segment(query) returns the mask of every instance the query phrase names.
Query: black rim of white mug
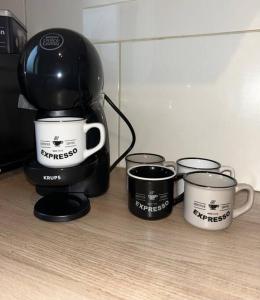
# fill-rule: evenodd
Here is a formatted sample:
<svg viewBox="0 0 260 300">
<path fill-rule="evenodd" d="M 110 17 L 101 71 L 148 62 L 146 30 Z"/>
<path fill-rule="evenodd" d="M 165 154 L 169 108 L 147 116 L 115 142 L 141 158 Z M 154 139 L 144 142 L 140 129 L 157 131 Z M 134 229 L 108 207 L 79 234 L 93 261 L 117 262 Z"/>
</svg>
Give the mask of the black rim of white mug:
<svg viewBox="0 0 260 300">
<path fill-rule="evenodd" d="M 57 123 L 74 122 L 85 121 L 87 120 L 83 118 L 73 117 L 54 117 L 52 121 L 51 118 L 43 118 L 35 120 L 35 122 L 42 123 Z M 70 120 L 66 120 L 66 118 L 70 118 Z M 47 119 L 49 120 L 46 120 Z M 60 120 L 57 120 L 58 119 Z"/>
<path fill-rule="evenodd" d="M 235 187 L 237 184 L 237 180 L 234 178 L 228 175 L 216 172 L 202 171 L 193 171 L 195 172 L 191 172 L 184 174 L 183 175 L 183 179 L 184 181 L 189 183 L 193 185 L 205 188 L 222 189 L 227 189 L 233 187 Z M 219 176 L 223 176 L 228 178 L 232 180 L 233 182 L 233 184 L 228 186 L 223 187 L 215 186 L 204 185 L 195 183 L 190 180 L 189 180 L 186 178 L 193 174 L 201 174 L 199 173 L 208 174 L 214 174 Z"/>
<path fill-rule="evenodd" d="M 130 154 L 126 156 L 125 160 L 129 162 L 140 164 L 147 164 L 147 162 L 140 162 L 132 160 L 131 161 L 131 156 L 144 155 L 149 155 L 154 156 L 159 158 L 161 159 L 157 162 L 154 163 L 158 163 L 166 161 L 164 160 L 166 159 L 162 156 L 158 154 L 150 153 L 132 153 L 134 154 Z"/>
<path fill-rule="evenodd" d="M 186 168 L 192 169 L 205 170 L 205 169 L 208 170 L 215 170 L 221 167 L 221 164 L 218 162 L 214 160 L 205 158 L 197 157 L 184 157 L 186 158 L 181 158 L 176 161 L 176 164 Z M 205 161 L 209 161 L 214 163 L 218 166 L 215 167 L 209 168 L 203 168 L 187 166 L 181 163 L 179 163 L 183 160 L 191 160 L 193 159 L 201 160 Z"/>
</svg>

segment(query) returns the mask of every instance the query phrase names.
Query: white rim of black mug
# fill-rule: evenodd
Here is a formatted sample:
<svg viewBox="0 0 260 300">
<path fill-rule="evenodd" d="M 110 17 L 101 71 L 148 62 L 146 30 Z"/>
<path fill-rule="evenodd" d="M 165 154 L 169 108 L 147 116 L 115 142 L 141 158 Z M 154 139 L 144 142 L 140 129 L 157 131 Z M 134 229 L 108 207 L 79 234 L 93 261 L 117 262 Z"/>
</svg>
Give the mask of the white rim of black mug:
<svg viewBox="0 0 260 300">
<path fill-rule="evenodd" d="M 129 175 L 132 179 L 133 178 L 145 181 L 161 181 L 170 179 L 175 177 L 176 176 L 176 172 L 171 169 L 164 166 L 149 164 L 146 164 L 142 165 L 134 166 L 128 169 L 127 171 L 128 177 Z M 150 167 L 163 168 L 168 170 L 172 172 L 174 174 L 172 175 L 167 177 L 159 178 L 155 178 L 141 177 L 131 174 L 130 173 L 131 170 L 134 169 L 142 167 L 146 167 L 144 166 Z"/>
<path fill-rule="evenodd" d="M 147 162 L 142 162 L 134 161 L 128 158 L 132 156 L 143 155 L 148 155 L 155 156 L 161 159 L 158 162 L 158 163 L 166 161 L 164 160 L 166 159 L 162 156 L 158 154 L 150 153 L 132 153 L 134 154 L 130 154 L 125 157 L 125 160 L 129 162 L 141 164 L 147 164 Z M 155 163 L 157 163 L 156 161 Z"/>
<path fill-rule="evenodd" d="M 221 164 L 218 162 L 214 160 L 205 158 L 197 157 L 184 157 L 186 158 L 181 158 L 176 161 L 176 164 L 186 168 L 192 169 L 205 170 L 205 169 L 208 170 L 215 170 L 221 167 Z M 201 160 L 205 161 L 209 161 L 214 163 L 218 166 L 217 167 L 207 168 L 203 168 L 187 166 L 183 164 L 179 163 L 183 160 L 191 160 L 193 159 Z"/>
<path fill-rule="evenodd" d="M 34 121 L 34 122 L 43 123 L 56 123 L 71 122 L 75 122 L 84 121 L 87 119 L 75 117 L 60 117 L 60 118 L 55 117 L 52 119 L 56 119 L 69 118 L 72 120 L 50 120 L 53 118 L 42 118 Z M 46 120 L 47 119 L 49 120 Z"/>
<path fill-rule="evenodd" d="M 193 185 L 205 188 L 214 189 L 229 189 L 229 188 L 237 186 L 237 184 L 238 184 L 236 179 L 232 177 L 225 174 L 220 173 L 216 172 L 206 171 L 193 171 L 195 172 L 190 172 L 183 175 L 183 180 Z M 214 174 L 219 176 L 223 176 L 228 178 L 232 180 L 233 182 L 233 184 L 228 186 L 221 186 L 223 187 L 217 186 L 213 186 L 198 184 L 191 181 L 186 178 L 193 174 L 201 174 L 199 173 L 208 174 Z"/>
</svg>

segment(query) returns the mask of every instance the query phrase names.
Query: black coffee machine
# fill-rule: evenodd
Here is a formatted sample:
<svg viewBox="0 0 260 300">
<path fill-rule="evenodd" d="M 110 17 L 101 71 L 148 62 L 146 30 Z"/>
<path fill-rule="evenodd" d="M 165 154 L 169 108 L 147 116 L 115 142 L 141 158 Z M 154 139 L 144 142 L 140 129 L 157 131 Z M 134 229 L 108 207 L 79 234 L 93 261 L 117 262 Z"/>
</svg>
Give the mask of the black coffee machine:
<svg viewBox="0 0 260 300">
<path fill-rule="evenodd" d="M 33 127 L 33 120 L 35 116 L 35 112 L 18 108 L 19 88 L 17 77 L 17 67 L 21 51 L 22 51 L 26 41 L 26 29 L 15 16 L 11 11 L 0 9 L 0 93 L 0 173 L 2 173 L 22 166 L 24 162 L 34 151 L 34 138 L 32 133 Z"/>
<path fill-rule="evenodd" d="M 76 117 L 87 119 L 87 123 L 98 122 L 104 124 L 106 135 L 106 141 L 104 146 L 97 152 L 78 165 L 72 167 L 54 168 L 46 167 L 38 163 L 35 156 L 25 164 L 25 172 L 29 180 L 36 185 L 37 192 L 43 196 L 36 204 L 34 208 L 34 213 L 38 218 L 49 221 L 67 221 L 78 218 L 88 213 L 90 206 L 88 197 L 94 197 L 105 193 L 109 186 L 109 173 L 132 148 L 135 142 L 135 136 L 133 128 L 127 119 L 105 94 L 105 99 L 124 120 L 130 128 L 133 138 L 132 144 L 116 161 L 110 168 L 110 163 L 108 129 L 101 101 L 102 99 L 101 93 L 103 86 L 103 73 L 101 61 L 95 48 L 85 37 L 71 30 L 55 28 L 43 31 L 37 34 L 29 40 L 21 57 L 18 69 L 18 77 L 22 93 L 27 100 L 37 111 L 36 119 Z M 87 148 L 93 148 L 99 141 L 99 131 L 94 128 L 87 133 Z"/>
</svg>

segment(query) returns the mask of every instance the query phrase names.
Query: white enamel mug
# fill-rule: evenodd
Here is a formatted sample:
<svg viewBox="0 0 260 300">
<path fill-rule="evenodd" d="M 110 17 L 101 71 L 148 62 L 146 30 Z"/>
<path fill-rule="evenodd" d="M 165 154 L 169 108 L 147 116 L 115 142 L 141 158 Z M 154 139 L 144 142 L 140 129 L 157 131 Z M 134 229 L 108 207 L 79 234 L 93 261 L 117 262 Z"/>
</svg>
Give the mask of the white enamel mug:
<svg viewBox="0 0 260 300">
<path fill-rule="evenodd" d="M 238 184 L 236 180 L 230 176 L 215 172 L 210 172 L 200 171 L 186 174 L 183 176 L 185 184 L 184 185 L 184 217 L 186 221 L 195 226 L 203 229 L 212 230 L 219 230 L 227 228 L 232 222 L 233 218 L 235 218 L 251 209 L 254 201 L 254 190 L 249 184 Z M 235 196 L 237 192 L 242 190 L 247 190 L 248 194 L 246 203 L 240 207 L 234 209 Z"/>
<path fill-rule="evenodd" d="M 181 158 L 176 161 L 176 170 L 177 174 L 185 174 L 190 172 L 199 171 L 208 171 L 217 172 L 221 173 L 228 172 L 231 177 L 235 177 L 235 172 L 233 168 L 229 166 L 223 166 L 218 162 L 210 159 L 204 158 L 191 157 L 187 157 L 185 158 Z M 181 195 L 184 191 L 184 182 L 185 181 L 181 180 L 176 184 L 176 196 L 177 196 Z"/>
<path fill-rule="evenodd" d="M 71 117 L 63 117 L 61 118 L 46 118 L 35 121 L 36 148 L 37 152 L 37 159 L 39 163 L 47 167 L 54 168 L 72 167 L 81 163 L 87 158 L 102 148 L 105 142 L 105 129 L 102 123 L 86 123 L 86 119 Z M 92 128 L 97 128 L 100 133 L 100 141 L 96 146 L 90 149 L 87 149 L 86 133 Z"/>
</svg>

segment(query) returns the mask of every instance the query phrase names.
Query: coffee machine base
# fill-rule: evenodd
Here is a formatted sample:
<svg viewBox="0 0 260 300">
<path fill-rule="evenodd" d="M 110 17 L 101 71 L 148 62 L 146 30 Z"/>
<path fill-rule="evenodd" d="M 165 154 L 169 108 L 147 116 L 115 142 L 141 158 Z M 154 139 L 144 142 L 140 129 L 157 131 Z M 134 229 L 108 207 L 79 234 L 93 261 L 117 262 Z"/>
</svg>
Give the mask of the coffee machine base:
<svg viewBox="0 0 260 300">
<path fill-rule="evenodd" d="M 38 218 L 42 220 L 53 222 L 61 222 L 70 221 L 81 217 L 87 214 L 90 210 L 90 204 L 89 200 L 85 194 L 81 193 L 74 193 L 76 194 L 68 193 L 57 192 L 55 193 L 49 194 L 39 199 L 34 208 L 34 215 Z"/>
<path fill-rule="evenodd" d="M 58 222 L 70 221 L 81 217 L 87 214 L 90 210 L 90 203 L 88 197 L 95 197 L 105 193 L 109 186 L 109 153 L 103 151 L 96 155 L 94 154 L 82 163 L 74 167 L 64 168 L 50 168 L 43 166 L 34 159 L 27 162 L 24 169 L 26 175 L 30 182 L 36 185 L 36 190 L 38 194 L 42 196 L 35 205 L 34 210 L 34 215 L 40 219 L 47 221 Z M 100 176 L 100 172 L 102 169 L 102 176 Z"/>
</svg>

